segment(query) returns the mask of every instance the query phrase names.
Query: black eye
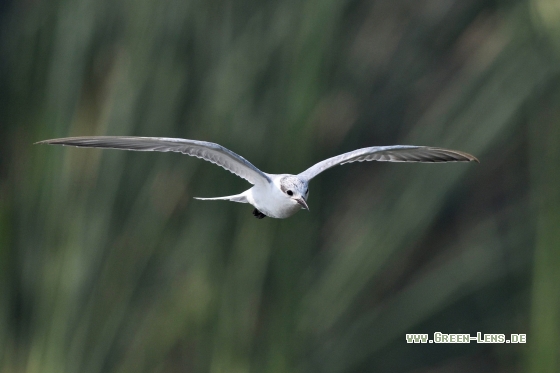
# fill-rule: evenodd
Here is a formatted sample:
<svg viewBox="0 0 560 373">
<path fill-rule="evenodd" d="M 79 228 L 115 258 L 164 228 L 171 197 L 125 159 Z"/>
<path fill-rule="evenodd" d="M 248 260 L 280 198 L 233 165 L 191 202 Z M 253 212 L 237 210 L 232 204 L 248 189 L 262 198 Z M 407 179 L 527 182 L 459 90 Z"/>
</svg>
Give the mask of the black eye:
<svg viewBox="0 0 560 373">
<path fill-rule="evenodd" d="M 292 194 L 294 193 L 290 190 L 289 189 L 286 193 L 290 196 L 294 195 Z"/>
<path fill-rule="evenodd" d="M 307 188 L 305 194 L 308 194 L 309 190 Z"/>
</svg>

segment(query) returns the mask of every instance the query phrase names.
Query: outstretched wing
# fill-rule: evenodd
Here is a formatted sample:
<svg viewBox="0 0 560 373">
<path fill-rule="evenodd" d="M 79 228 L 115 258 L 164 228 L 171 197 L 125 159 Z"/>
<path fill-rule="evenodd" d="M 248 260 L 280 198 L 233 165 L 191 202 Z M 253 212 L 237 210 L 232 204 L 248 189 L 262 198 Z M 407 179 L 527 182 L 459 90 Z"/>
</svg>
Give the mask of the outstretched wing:
<svg viewBox="0 0 560 373">
<path fill-rule="evenodd" d="M 89 136 L 85 137 L 73 137 L 40 141 L 36 144 L 49 144 L 66 145 L 79 147 L 100 148 L 117 149 L 141 151 L 178 152 L 203 159 L 218 165 L 246 180 L 253 184 L 270 182 L 268 176 L 244 158 L 233 152 L 215 143 L 185 139 L 175 138 L 141 137 L 107 136 Z"/>
<path fill-rule="evenodd" d="M 477 158 L 467 153 L 458 151 L 439 148 L 419 146 L 396 145 L 392 146 L 372 147 L 359 149 L 324 160 L 314 165 L 298 175 L 300 177 L 309 181 L 322 172 L 334 166 L 352 162 L 373 161 L 402 162 L 465 162 L 472 161 L 479 162 Z"/>
</svg>

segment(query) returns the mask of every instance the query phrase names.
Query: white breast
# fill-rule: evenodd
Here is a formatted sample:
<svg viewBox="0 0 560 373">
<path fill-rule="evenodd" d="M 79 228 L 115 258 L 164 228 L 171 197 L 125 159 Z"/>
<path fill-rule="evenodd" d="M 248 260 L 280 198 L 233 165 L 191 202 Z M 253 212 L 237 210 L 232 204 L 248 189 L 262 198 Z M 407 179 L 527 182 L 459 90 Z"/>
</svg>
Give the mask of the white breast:
<svg viewBox="0 0 560 373">
<path fill-rule="evenodd" d="M 281 192 L 277 186 L 272 183 L 265 185 L 256 185 L 252 188 L 250 190 L 248 197 L 249 202 L 256 208 L 264 214 L 270 217 L 277 218 L 286 218 L 291 216 L 301 209 L 301 207 L 298 203 Z"/>
</svg>

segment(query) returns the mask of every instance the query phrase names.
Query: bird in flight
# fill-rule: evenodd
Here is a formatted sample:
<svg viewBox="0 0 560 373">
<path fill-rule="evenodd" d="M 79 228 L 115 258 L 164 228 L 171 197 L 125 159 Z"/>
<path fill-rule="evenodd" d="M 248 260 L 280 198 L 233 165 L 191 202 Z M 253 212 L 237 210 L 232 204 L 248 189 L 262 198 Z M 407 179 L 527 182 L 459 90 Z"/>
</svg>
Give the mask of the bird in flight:
<svg viewBox="0 0 560 373">
<path fill-rule="evenodd" d="M 307 202 L 309 194 L 309 182 L 320 173 L 332 167 L 352 162 L 373 161 L 402 162 L 479 162 L 477 158 L 464 152 L 433 147 L 401 145 L 368 147 L 352 151 L 321 161 L 297 175 L 285 174 L 269 174 L 260 170 L 241 156 L 215 143 L 187 139 L 151 137 L 101 136 L 89 136 L 45 140 L 35 143 L 92 148 L 103 148 L 142 151 L 177 152 L 200 158 L 218 165 L 253 184 L 251 188 L 239 194 L 212 198 L 194 198 L 201 200 L 225 200 L 250 204 L 255 207 L 253 215 L 259 219 L 268 216 L 274 218 L 288 218 L 301 209 L 309 209 Z"/>
</svg>

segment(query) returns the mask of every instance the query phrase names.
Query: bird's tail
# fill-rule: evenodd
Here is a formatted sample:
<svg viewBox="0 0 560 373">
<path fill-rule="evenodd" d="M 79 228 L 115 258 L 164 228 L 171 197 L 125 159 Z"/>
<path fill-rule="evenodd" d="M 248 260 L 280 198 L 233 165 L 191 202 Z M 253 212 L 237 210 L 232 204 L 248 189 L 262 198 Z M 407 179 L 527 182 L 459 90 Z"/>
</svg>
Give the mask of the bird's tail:
<svg viewBox="0 0 560 373">
<path fill-rule="evenodd" d="M 201 200 L 225 200 L 242 203 L 249 203 L 246 196 L 246 195 L 244 191 L 243 193 L 235 195 L 219 197 L 209 198 L 194 197 L 194 199 Z"/>
</svg>

